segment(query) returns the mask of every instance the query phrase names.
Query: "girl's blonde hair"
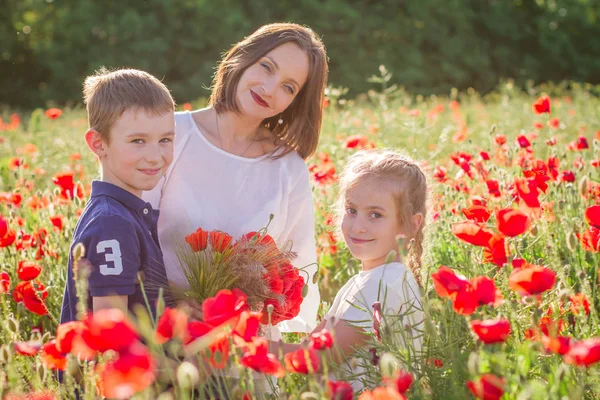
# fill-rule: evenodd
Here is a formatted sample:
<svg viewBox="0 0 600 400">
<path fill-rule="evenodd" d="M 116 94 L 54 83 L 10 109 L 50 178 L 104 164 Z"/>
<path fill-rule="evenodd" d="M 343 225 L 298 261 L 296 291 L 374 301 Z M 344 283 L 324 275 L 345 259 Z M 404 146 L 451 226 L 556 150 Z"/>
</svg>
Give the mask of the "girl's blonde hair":
<svg viewBox="0 0 600 400">
<path fill-rule="evenodd" d="M 412 243 L 407 262 L 416 280 L 420 283 L 421 260 L 423 253 L 424 229 L 427 213 L 427 206 L 428 188 L 427 179 L 417 162 L 407 156 L 394 151 L 382 149 L 384 150 L 365 150 L 359 151 L 350 157 L 340 176 L 340 183 L 339 198 L 337 207 L 338 221 L 340 223 L 345 212 L 345 205 L 347 192 L 363 180 L 380 180 L 384 182 L 386 187 L 392 187 L 398 213 L 398 221 L 407 238 Z M 423 222 L 416 230 L 412 222 L 412 217 L 419 213 L 423 214 Z"/>
</svg>

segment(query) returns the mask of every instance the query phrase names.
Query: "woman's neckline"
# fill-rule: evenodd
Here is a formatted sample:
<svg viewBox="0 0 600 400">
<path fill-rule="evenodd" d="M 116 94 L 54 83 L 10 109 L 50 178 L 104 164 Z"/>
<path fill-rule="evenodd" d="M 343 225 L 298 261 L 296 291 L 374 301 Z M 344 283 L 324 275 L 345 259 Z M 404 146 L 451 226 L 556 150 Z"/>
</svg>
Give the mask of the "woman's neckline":
<svg viewBox="0 0 600 400">
<path fill-rule="evenodd" d="M 204 134 L 200 129 L 198 125 L 194 119 L 191 111 L 185 110 L 191 122 L 193 127 L 198 135 L 212 150 L 217 152 L 228 157 L 241 161 L 248 162 L 257 162 L 270 157 L 272 153 L 268 153 L 261 156 L 252 158 L 239 156 L 228 152 L 218 147 L 208 140 Z M 197 112 L 202 110 L 206 110 L 207 108 L 197 110 L 193 112 Z M 275 153 L 282 150 L 279 148 L 275 150 Z"/>
</svg>

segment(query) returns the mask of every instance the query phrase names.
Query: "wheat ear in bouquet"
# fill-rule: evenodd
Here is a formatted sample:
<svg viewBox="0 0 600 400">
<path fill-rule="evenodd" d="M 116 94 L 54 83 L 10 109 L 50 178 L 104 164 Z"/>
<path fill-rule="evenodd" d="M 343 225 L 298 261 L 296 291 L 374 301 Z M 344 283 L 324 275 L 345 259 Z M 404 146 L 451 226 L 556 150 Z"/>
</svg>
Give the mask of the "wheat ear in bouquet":
<svg viewBox="0 0 600 400">
<path fill-rule="evenodd" d="M 183 285 L 178 285 L 173 288 L 173 300 L 193 299 L 201 303 L 208 298 L 215 296 L 220 289 L 239 289 L 247 295 L 247 301 L 252 311 L 262 311 L 262 324 L 276 324 L 282 321 L 289 320 L 298 315 L 303 298 L 306 294 L 307 288 L 304 278 L 299 274 L 303 271 L 293 266 L 291 260 L 296 256 L 292 251 L 278 248 L 272 237 L 267 234 L 267 228 L 245 234 L 236 241 L 229 234 L 219 231 L 207 231 L 200 228 L 185 237 L 185 242 L 178 246 L 177 256 L 186 279 Z M 268 312 L 271 304 L 272 311 Z"/>
</svg>

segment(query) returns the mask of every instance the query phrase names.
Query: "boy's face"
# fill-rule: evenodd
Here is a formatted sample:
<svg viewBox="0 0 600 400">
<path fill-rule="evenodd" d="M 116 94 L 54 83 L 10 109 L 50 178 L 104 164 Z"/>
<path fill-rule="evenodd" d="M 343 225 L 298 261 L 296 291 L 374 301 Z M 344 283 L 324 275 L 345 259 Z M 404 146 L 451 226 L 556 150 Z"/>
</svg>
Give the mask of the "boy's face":
<svg viewBox="0 0 600 400">
<path fill-rule="evenodd" d="M 173 157 L 173 147 L 175 124 L 173 112 L 162 115 L 151 115 L 140 109 L 127 109 L 113 126 L 110 132 L 110 144 L 104 142 L 104 154 L 100 157 L 102 164 L 103 180 L 116 185 L 140 197 L 143 191 L 147 191 L 153 189 L 169 167 Z"/>
</svg>

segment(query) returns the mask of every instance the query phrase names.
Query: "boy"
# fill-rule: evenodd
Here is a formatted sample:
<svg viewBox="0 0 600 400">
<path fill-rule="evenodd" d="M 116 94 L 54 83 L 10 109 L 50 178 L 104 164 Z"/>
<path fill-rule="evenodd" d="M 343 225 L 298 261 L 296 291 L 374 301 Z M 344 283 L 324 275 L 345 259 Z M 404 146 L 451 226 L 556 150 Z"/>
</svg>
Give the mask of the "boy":
<svg viewBox="0 0 600 400">
<path fill-rule="evenodd" d="M 76 286 L 73 276 L 73 249 L 77 243 L 83 244 L 90 269 L 88 309 L 95 312 L 101 309 L 115 307 L 132 310 L 134 305 L 140 304 L 146 309 L 146 302 L 138 280 L 138 273 L 142 272 L 145 293 L 153 314 L 160 287 L 166 288 L 167 281 L 163 258 L 159 245 L 157 230 L 158 212 L 140 198 L 143 190 L 152 190 L 172 162 L 174 133 L 174 102 L 167 88 L 157 79 L 146 72 L 130 69 L 117 70 L 112 72 L 102 69 L 85 80 L 83 92 L 88 114 L 89 128 L 84 137 L 89 147 L 97 156 L 101 165 L 101 179 L 92 182 L 91 196 L 76 226 L 69 255 L 68 274 L 61 314 L 61 323 L 77 320 L 77 301 Z"/>
</svg>

